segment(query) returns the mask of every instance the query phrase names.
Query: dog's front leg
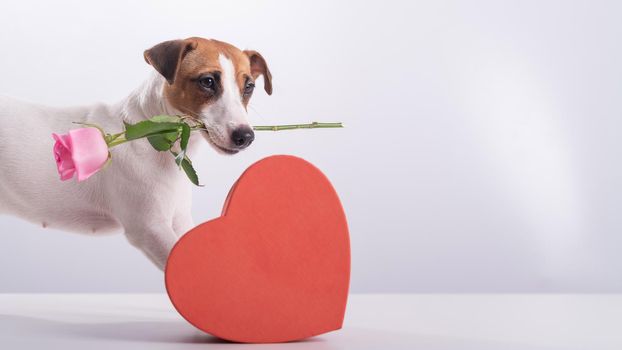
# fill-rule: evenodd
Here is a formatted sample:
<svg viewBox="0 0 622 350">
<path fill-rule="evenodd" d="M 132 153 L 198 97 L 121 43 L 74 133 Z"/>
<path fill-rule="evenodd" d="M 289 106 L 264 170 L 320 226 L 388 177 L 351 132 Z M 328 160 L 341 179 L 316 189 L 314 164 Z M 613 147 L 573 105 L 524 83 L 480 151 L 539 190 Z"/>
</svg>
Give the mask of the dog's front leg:
<svg viewBox="0 0 622 350">
<path fill-rule="evenodd" d="M 160 269 L 164 270 L 168 256 L 178 237 L 170 225 L 164 222 L 144 223 L 131 223 L 124 223 L 125 234 L 128 240 L 131 244 L 139 249 Z"/>
</svg>

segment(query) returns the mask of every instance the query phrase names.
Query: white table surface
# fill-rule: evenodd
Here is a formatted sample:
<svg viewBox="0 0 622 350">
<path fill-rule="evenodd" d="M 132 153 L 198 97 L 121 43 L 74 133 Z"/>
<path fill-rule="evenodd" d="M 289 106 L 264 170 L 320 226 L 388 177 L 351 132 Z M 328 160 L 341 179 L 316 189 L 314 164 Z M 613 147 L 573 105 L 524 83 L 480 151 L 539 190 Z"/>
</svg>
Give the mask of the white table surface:
<svg viewBox="0 0 622 350">
<path fill-rule="evenodd" d="M 388 350 L 411 349 L 495 349 L 622 349 L 622 295 L 507 294 L 503 295 L 483 294 L 351 294 L 343 329 L 303 341 L 283 344 L 267 344 L 249 345 L 224 342 L 203 333 L 184 321 L 176 312 L 165 295 L 157 294 L 0 294 L 0 349 L 231 349 L 244 348 L 271 349 L 384 349 Z"/>
</svg>

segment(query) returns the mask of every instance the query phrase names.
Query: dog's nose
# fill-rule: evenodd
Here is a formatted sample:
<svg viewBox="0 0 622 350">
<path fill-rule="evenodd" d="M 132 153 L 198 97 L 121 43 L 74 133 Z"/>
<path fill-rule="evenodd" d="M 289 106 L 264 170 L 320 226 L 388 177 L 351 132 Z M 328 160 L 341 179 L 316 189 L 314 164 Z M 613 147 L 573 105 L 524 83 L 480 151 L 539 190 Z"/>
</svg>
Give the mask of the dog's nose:
<svg viewBox="0 0 622 350">
<path fill-rule="evenodd" d="M 231 135 L 231 138 L 234 144 L 237 148 L 242 149 L 248 147 L 254 140 L 254 133 L 251 128 L 246 126 L 242 126 L 234 130 Z"/>
</svg>

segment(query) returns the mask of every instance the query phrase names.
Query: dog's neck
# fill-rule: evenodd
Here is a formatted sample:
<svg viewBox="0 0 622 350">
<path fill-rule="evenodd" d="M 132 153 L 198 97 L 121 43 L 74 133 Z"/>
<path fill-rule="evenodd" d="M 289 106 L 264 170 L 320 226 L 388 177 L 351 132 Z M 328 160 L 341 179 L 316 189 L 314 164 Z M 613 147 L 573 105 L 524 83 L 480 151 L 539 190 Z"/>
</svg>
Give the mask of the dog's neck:
<svg viewBox="0 0 622 350">
<path fill-rule="evenodd" d="M 136 89 L 122 101 L 119 106 L 119 113 L 124 122 L 135 123 L 157 115 L 178 115 L 182 113 L 170 106 L 163 94 L 163 88 L 166 80 L 157 72 L 153 72 L 151 76 L 140 86 Z"/>
</svg>

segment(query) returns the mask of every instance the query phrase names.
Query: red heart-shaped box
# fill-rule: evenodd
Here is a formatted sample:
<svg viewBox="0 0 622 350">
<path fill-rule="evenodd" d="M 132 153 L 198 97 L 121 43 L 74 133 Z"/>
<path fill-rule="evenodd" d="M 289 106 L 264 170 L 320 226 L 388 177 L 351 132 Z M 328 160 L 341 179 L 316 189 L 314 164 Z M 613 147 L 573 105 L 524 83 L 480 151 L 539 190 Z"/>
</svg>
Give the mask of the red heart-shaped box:
<svg viewBox="0 0 622 350">
<path fill-rule="evenodd" d="M 343 323 L 348 292 L 350 271 L 350 250 L 347 223 L 340 201 L 333 187 L 321 171 L 305 160 L 294 156 L 270 156 L 250 166 L 232 187 L 224 206 L 222 216 L 197 226 L 182 237 L 170 253 L 165 274 L 167 292 L 176 309 L 185 319 L 198 328 L 215 336 L 232 341 L 260 343 L 293 341 L 340 329 Z"/>
</svg>

